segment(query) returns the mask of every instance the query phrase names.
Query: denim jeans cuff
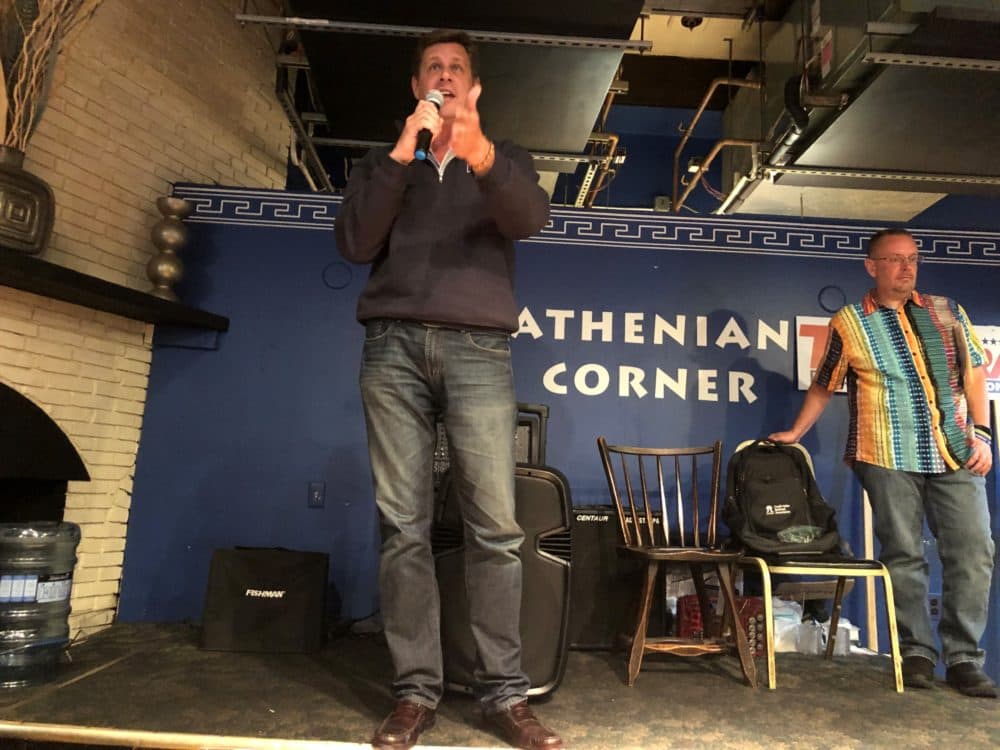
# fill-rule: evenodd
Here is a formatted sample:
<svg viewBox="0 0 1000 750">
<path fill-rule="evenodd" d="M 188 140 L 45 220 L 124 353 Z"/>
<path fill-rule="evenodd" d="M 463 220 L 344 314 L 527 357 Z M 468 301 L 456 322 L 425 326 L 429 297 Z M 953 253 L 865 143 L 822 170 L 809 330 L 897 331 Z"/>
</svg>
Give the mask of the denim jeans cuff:
<svg viewBox="0 0 1000 750">
<path fill-rule="evenodd" d="M 506 712 L 514 706 L 527 700 L 527 696 L 515 696 L 506 699 L 498 704 L 491 705 L 484 709 L 484 712 L 488 715 L 498 714 Z"/>
<path fill-rule="evenodd" d="M 954 656 L 945 666 L 949 669 L 955 666 L 965 663 L 969 663 L 974 664 L 981 668 L 983 667 L 985 661 L 984 657 L 978 657 L 974 655 L 964 654 Z"/>
<path fill-rule="evenodd" d="M 926 659 L 936 665 L 938 661 L 938 655 L 933 651 L 919 647 L 913 647 L 907 648 L 905 647 L 901 649 L 901 656 L 904 658 L 918 656 Z"/>
<path fill-rule="evenodd" d="M 395 698 L 397 702 L 404 700 L 418 705 L 433 711 L 437 709 L 437 704 L 427 700 L 415 694 L 409 693 L 411 694 L 405 694 L 397 695 Z"/>
</svg>

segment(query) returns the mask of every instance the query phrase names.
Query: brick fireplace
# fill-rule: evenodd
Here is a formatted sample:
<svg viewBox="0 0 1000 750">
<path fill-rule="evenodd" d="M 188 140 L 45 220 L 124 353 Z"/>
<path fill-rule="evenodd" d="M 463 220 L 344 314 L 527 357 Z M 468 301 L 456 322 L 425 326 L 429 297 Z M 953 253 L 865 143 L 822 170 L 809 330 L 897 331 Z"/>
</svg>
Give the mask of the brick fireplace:
<svg viewBox="0 0 1000 750">
<path fill-rule="evenodd" d="M 274 44 L 260 29 L 245 29 L 234 18 L 244 5 L 240 0 L 135 3 L 128 0 L 105 0 L 88 20 L 68 34 L 55 69 L 45 111 L 26 151 L 25 168 L 47 181 L 56 196 L 56 219 L 52 239 L 41 258 L 52 265 L 131 290 L 149 289 L 144 266 L 154 251 L 149 230 L 159 218 L 154 202 L 178 181 L 281 189 L 285 183 L 290 128 L 274 93 Z M 157 312 L 151 315 L 135 297 L 123 296 L 117 309 L 94 309 L 109 291 L 90 281 L 74 291 L 76 280 L 53 275 L 63 294 L 38 287 L 38 268 L 24 264 L 29 260 L 0 261 L 0 382 L 42 410 L 67 437 L 82 460 L 90 481 L 68 478 L 63 519 L 79 524 L 82 532 L 69 621 L 72 637 L 99 630 L 115 621 L 136 458 L 141 433 Z M 266 15 L 279 7 L 275 0 L 261 0 L 257 9 Z M 198 319 L 172 322 L 199 325 Z"/>
<path fill-rule="evenodd" d="M 45 508 L 48 513 L 61 511 L 64 520 L 80 524 L 82 534 L 72 594 L 71 633 L 100 629 L 113 621 L 117 606 L 136 453 L 140 435 L 151 356 L 152 325 L 0 285 L 0 388 L 5 391 L 4 404 L 13 404 L 14 414 L 39 410 L 64 437 L 81 463 L 61 478 L 34 477 L 39 482 L 27 482 L 26 474 L 41 473 L 23 463 L 34 458 L 11 458 L 0 476 L 0 496 L 7 502 L 15 491 L 28 489 L 35 497 L 29 505 Z M 8 433 L 7 410 L 3 410 L 4 434 Z"/>
</svg>

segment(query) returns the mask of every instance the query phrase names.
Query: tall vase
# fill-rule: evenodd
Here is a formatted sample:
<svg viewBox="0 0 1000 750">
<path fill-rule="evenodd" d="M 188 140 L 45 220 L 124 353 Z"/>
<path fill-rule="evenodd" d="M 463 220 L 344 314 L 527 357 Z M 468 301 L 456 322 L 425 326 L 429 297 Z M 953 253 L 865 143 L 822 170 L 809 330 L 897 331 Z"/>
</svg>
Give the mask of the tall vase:
<svg viewBox="0 0 1000 750">
<path fill-rule="evenodd" d="M 46 182 L 23 168 L 24 152 L 5 145 L 0 145 L 0 245 L 29 254 L 37 254 L 43 251 L 49 242 L 54 221 L 55 200 L 51 189 Z"/>
<path fill-rule="evenodd" d="M 157 201 L 157 207 L 163 217 L 152 227 L 151 238 L 158 251 L 147 263 L 147 276 L 153 283 L 150 293 L 163 299 L 177 301 L 178 297 L 171 287 L 182 279 L 184 269 L 183 262 L 177 253 L 185 246 L 188 240 L 188 230 L 182 221 L 191 213 L 193 206 L 188 200 L 176 197 L 159 197 Z"/>
</svg>

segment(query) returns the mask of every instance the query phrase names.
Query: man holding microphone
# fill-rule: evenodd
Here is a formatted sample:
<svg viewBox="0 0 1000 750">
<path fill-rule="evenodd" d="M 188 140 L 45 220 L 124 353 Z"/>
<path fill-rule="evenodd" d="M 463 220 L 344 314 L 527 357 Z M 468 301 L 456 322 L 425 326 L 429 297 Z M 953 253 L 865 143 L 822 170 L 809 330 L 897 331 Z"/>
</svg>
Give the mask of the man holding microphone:
<svg viewBox="0 0 1000 750">
<path fill-rule="evenodd" d="M 510 335 L 518 326 L 514 293 L 514 241 L 537 233 L 548 220 L 549 201 L 527 152 L 514 143 L 490 140 L 482 131 L 476 104 L 481 94 L 474 47 L 464 32 L 434 31 L 419 39 L 410 86 L 417 102 L 394 146 L 373 149 L 352 170 L 336 223 L 337 248 L 348 261 L 372 264 L 369 279 L 358 301 L 357 318 L 367 327 L 360 375 L 375 493 L 383 531 L 380 573 L 381 610 L 395 671 L 393 692 L 397 704 L 371 740 L 375 748 L 409 749 L 432 724 L 443 690 L 438 591 L 430 538 L 433 508 L 433 456 L 438 416 L 444 423 L 450 446 L 450 468 L 464 518 L 466 583 L 472 633 L 477 647 L 477 693 L 486 721 L 510 743 L 521 748 L 561 748 L 561 739 L 538 721 L 525 701 L 529 683 L 520 665 L 521 545 L 525 535 L 514 517 L 514 434 L 517 414 L 510 355 Z M 431 134 L 426 159 L 414 158 L 422 130 Z"/>
</svg>

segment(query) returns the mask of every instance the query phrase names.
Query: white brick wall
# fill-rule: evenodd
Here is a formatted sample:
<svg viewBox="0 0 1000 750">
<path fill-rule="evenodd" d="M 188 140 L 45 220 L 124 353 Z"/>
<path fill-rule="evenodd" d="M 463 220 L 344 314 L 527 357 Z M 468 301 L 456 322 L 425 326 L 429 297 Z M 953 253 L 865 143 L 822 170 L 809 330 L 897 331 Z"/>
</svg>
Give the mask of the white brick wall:
<svg viewBox="0 0 1000 750">
<path fill-rule="evenodd" d="M 242 9 L 239 0 L 179 0 L 164 3 L 104 0 L 94 15 L 69 36 L 57 64 L 51 96 L 27 151 L 25 166 L 50 183 L 57 197 L 56 225 L 45 259 L 136 289 L 149 289 L 144 269 L 153 249 L 148 233 L 158 218 L 155 198 L 169 193 L 175 181 L 273 188 L 284 188 L 289 126 L 274 94 L 274 56 L 262 26 L 240 27 L 234 16 Z"/>
<path fill-rule="evenodd" d="M 69 482 L 65 519 L 80 524 L 82 535 L 74 581 L 70 626 L 74 633 L 107 625 L 113 620 L 121 572 L 136 455 L 146 390 L 122 384 L 138 371 L 147 377 L 153 353 L 147 343 L 152 331 L 147 324 L 0 286 L 0 382 L 17 390 L 39 406 L 63 429 L 79 452 L 92 478 L 90 482 Z"/>
<path fill-rule="evenodd" d="M 242 7 L 240 0 L 174 0 L 162 3 L 131 0 L 105 0 L 93 16 L 70 34 L 59 57 L 48 103 L 26 153 L 25 167 L 51 184 L 57 204 L 53 237 L 43 259 L 135 289 L 149 290 L 144 267 L 155 250 L 148 235 L 158 218 L 155 199 L 170 192 L 174 181 L 271 188 L 284 188 L 289 125 L 273 94 L 274 72 L 272 48 L 262 27 L 240 27 L 234 16 Z M 0 286 L 0 379 L 42 407 L 68 435 L 83 458 L 93 480 L 69 483 L 65 520 L 81 524 L 83 535 L 75 572 L 70 623 L 73 637 L 108 626 L 115 617 L 125 547 L 136 452 L 139 444 L 151 356 L 152 329 L 146 324 Z M 255 11 L 266 15 L 277 9 L 257 1 Z"/>
</svg>

